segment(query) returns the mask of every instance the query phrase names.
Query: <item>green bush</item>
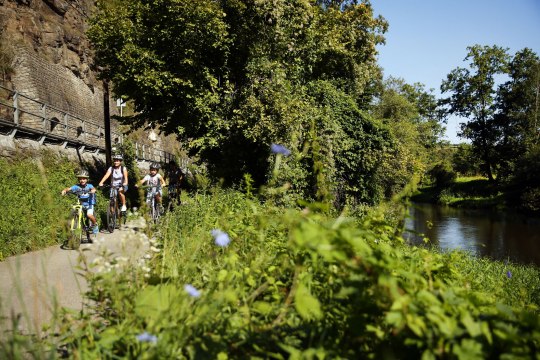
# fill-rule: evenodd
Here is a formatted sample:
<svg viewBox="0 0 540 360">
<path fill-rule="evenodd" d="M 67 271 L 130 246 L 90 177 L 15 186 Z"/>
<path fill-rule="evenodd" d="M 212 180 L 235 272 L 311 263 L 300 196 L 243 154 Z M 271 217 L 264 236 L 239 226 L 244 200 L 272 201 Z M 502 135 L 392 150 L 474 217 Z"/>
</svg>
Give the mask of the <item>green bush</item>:
<svg viewBox="0 0 540 360">
<path fill-rule="evenodd" d="M 457 175 L 452 168 L 450 164 L 444 163 L 439 163 L 432 168 L 428 172 L 429 177 L 430 176 L 434 183 L 436 187 L 445 187 L 450 185 L 454 182 L 457 177 Z"/>
<path fill-rule="evenodd" d="M 0 260 L 6 257 L 34 250 L 61 243 L 66 239 L 70 205 L 73 203 L 73 198 L 60 196 L 62 189 L 77 183 L 75 173 L 81 166 L 64 158 L 45 151 L 41 156 L 19 154 L 15 160 L 0 159 L 0 233 Z M 102 198 L 98 196 L 97 214 L 103 211 L 105 205 Z M 91 179 L 90 183 L 95 184 L 95 179 Z"/>
<path fill-rule="evenodd" d="M 475 259 L 463 253 L 441 254 L 424 249 L 402 245 L 400 238 L 393 237 L 394 228 L 387 225 L 379 215 L 366 216 L 362 222 L 342 217 L 335 219 L 308 210 L 298 211 L 269 206 L 249 199 L 238 193 L 216 190 L 210 193 L 198 195 L 166 217 L 161 228 L 161 244 L 150 249 L 160 252 L 153 260 L 153 270 L 144 265 L 114 272 L 114 259 L 110 270 L 90 272 L 90 298 L 96 306 L 75 323 L 67 321 L 60 340 L 73 358 L 400 358 L 409 359 L 459 358 L 529 358 L 538 351 L 540 335 L 540 272 L 534 268 Z"/>
</svg>

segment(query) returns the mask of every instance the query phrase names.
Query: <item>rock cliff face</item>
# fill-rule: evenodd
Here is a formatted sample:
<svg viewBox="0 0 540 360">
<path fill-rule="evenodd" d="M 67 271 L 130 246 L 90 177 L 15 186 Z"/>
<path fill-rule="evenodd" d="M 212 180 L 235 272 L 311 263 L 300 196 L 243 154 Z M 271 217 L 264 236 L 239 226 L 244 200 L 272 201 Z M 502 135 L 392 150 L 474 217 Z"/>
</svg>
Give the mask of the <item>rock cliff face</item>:
<svg viewBox="0 0 540 360">
<path fill-rule="evenodd" d="M 18 55 L 17 49 L 25 48 L 30 50 L 49 63 L 59 65 L 71 71 L 75 77 L 80 79 L 91 88 L 100 86 L 92 69 L 93 61 L 89 42 L 85 34 L 87 27 L 87 21 L 95 6 L 95 0 L 0 0 L 0 30 L 4 39 L 15 48 L 16 56 Z"/>
<path fill-rule="evenodd" d="M 90 43 L 85 33 L 88 27 L 88 21 L 95 8 L 96 0 L 0 0 L 0 52 L 7 47 L 13 54 L 12 68 L 13 72 L 8 80 L 0 78 L 0 84 L 80 118 L 99 125 L 103 125 L 103 89 L 102 82 L 96 78 L 93 56 Z M 155 147 L 163 146 L 165 150 L 172 152 L 176 149 L 177 144 L 171 135 L 165 142 L 160 135 L 156 141 L 148 140 L 148 134 L 142 130 L 136 141 Z M 24 124 L 34 127 L 32 121 L 36 122 L 35 127 L 42 123 L 38 117 L 29 119 L 20 119 Z M 114 99 L 110 98 L 110 115 L 120 115 Z M 40 109 L 28 109 L 29 112 L 40 113 Z M 5 98 L 3 102 L 8 103 L 13 99 Z M 117 127 L 116 121 L 112 121 L 113 128 Z"/>
</svg>

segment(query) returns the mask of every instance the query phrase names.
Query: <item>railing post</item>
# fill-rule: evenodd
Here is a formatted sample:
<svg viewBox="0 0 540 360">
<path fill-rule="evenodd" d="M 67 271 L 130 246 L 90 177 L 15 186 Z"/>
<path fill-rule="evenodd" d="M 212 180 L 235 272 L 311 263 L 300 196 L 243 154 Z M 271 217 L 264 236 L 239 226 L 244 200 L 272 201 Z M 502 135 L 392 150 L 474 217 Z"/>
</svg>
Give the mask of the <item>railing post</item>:
<svg viewBox="0 0 540 360">
<path fill-rule="evenodd" d="M 18 104 L 18 93 L 16 90 L 13 97 L 14 115 L 14 122 L 17 126 L 19 123 L 19 116 L 20 112 Z"/>
<path fill-rule="evenodd" d="M 46 110 L 47 106 L 46 104 L 42 104 L 42 125 L 43 131 L 47 132 L 46 121 Z"/>
</svg>

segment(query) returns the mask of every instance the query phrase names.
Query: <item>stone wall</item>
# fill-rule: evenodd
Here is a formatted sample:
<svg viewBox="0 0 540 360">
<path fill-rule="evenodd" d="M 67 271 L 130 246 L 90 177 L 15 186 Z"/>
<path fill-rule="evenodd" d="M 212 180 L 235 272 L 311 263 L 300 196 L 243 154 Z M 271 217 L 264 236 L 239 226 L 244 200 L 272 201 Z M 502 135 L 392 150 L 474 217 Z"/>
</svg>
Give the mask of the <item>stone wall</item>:
<svg viewBox="0 0 540 360">
<path fill-rule="evenodd" d="M 84 83 L 82 79 L 76 77 L 70 70 L 59 64 L 51 64 L 33 52 L 22 46 L 18 46 L 15 50 L 13 67 L 15 71 L 11 79 L 12 84 L 14 89 L 31 98 L 52 106 L 86 120 L 99 124 L 103 124 L 103 91 L 98 87 L 93 88 Z M 20 106 L 30 112 L 43 115 L 37 103 L 28 102 L 25 108 L 24 98 L 20 98 Z M 41 120 L 31 116 L 26 116 L 26 124 L 28 125 Z M 111 113 L 116 114 L 115 102 L 111 99 Z M 48 118 L 56 117 L 53 110 L 49 109 Z"/>
</svg>

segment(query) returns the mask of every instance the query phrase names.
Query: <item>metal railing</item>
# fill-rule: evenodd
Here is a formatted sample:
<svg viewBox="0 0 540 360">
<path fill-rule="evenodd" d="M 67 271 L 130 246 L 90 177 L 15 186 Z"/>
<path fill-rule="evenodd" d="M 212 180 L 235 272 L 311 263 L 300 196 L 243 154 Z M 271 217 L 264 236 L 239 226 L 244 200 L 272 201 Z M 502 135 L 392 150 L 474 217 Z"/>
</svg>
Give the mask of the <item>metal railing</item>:
<svg viewBox="0 0 540 360">
<path fill-rule="evenodd" d="M 35 135 L 40 144 L 49 141 L 61 143 L 63 147 L 70 145 L 78 147 L 82 151 L 105 151 L 105 130 L 103 125 L 82 118 L 13 90 L 0 85 L 0 127 L 8 129 L 8 136 L 14 137 L 18 134 Z M 135 154 L 138 160 L 161 162 L 168 162 L 175 158 L 172 154 L 160 149 L 147 145 L 135 143 Z M 111 128 L 111 139 L 114 144 L 122 144 L 124 140 L 123 134 Z"/>
</svg>

